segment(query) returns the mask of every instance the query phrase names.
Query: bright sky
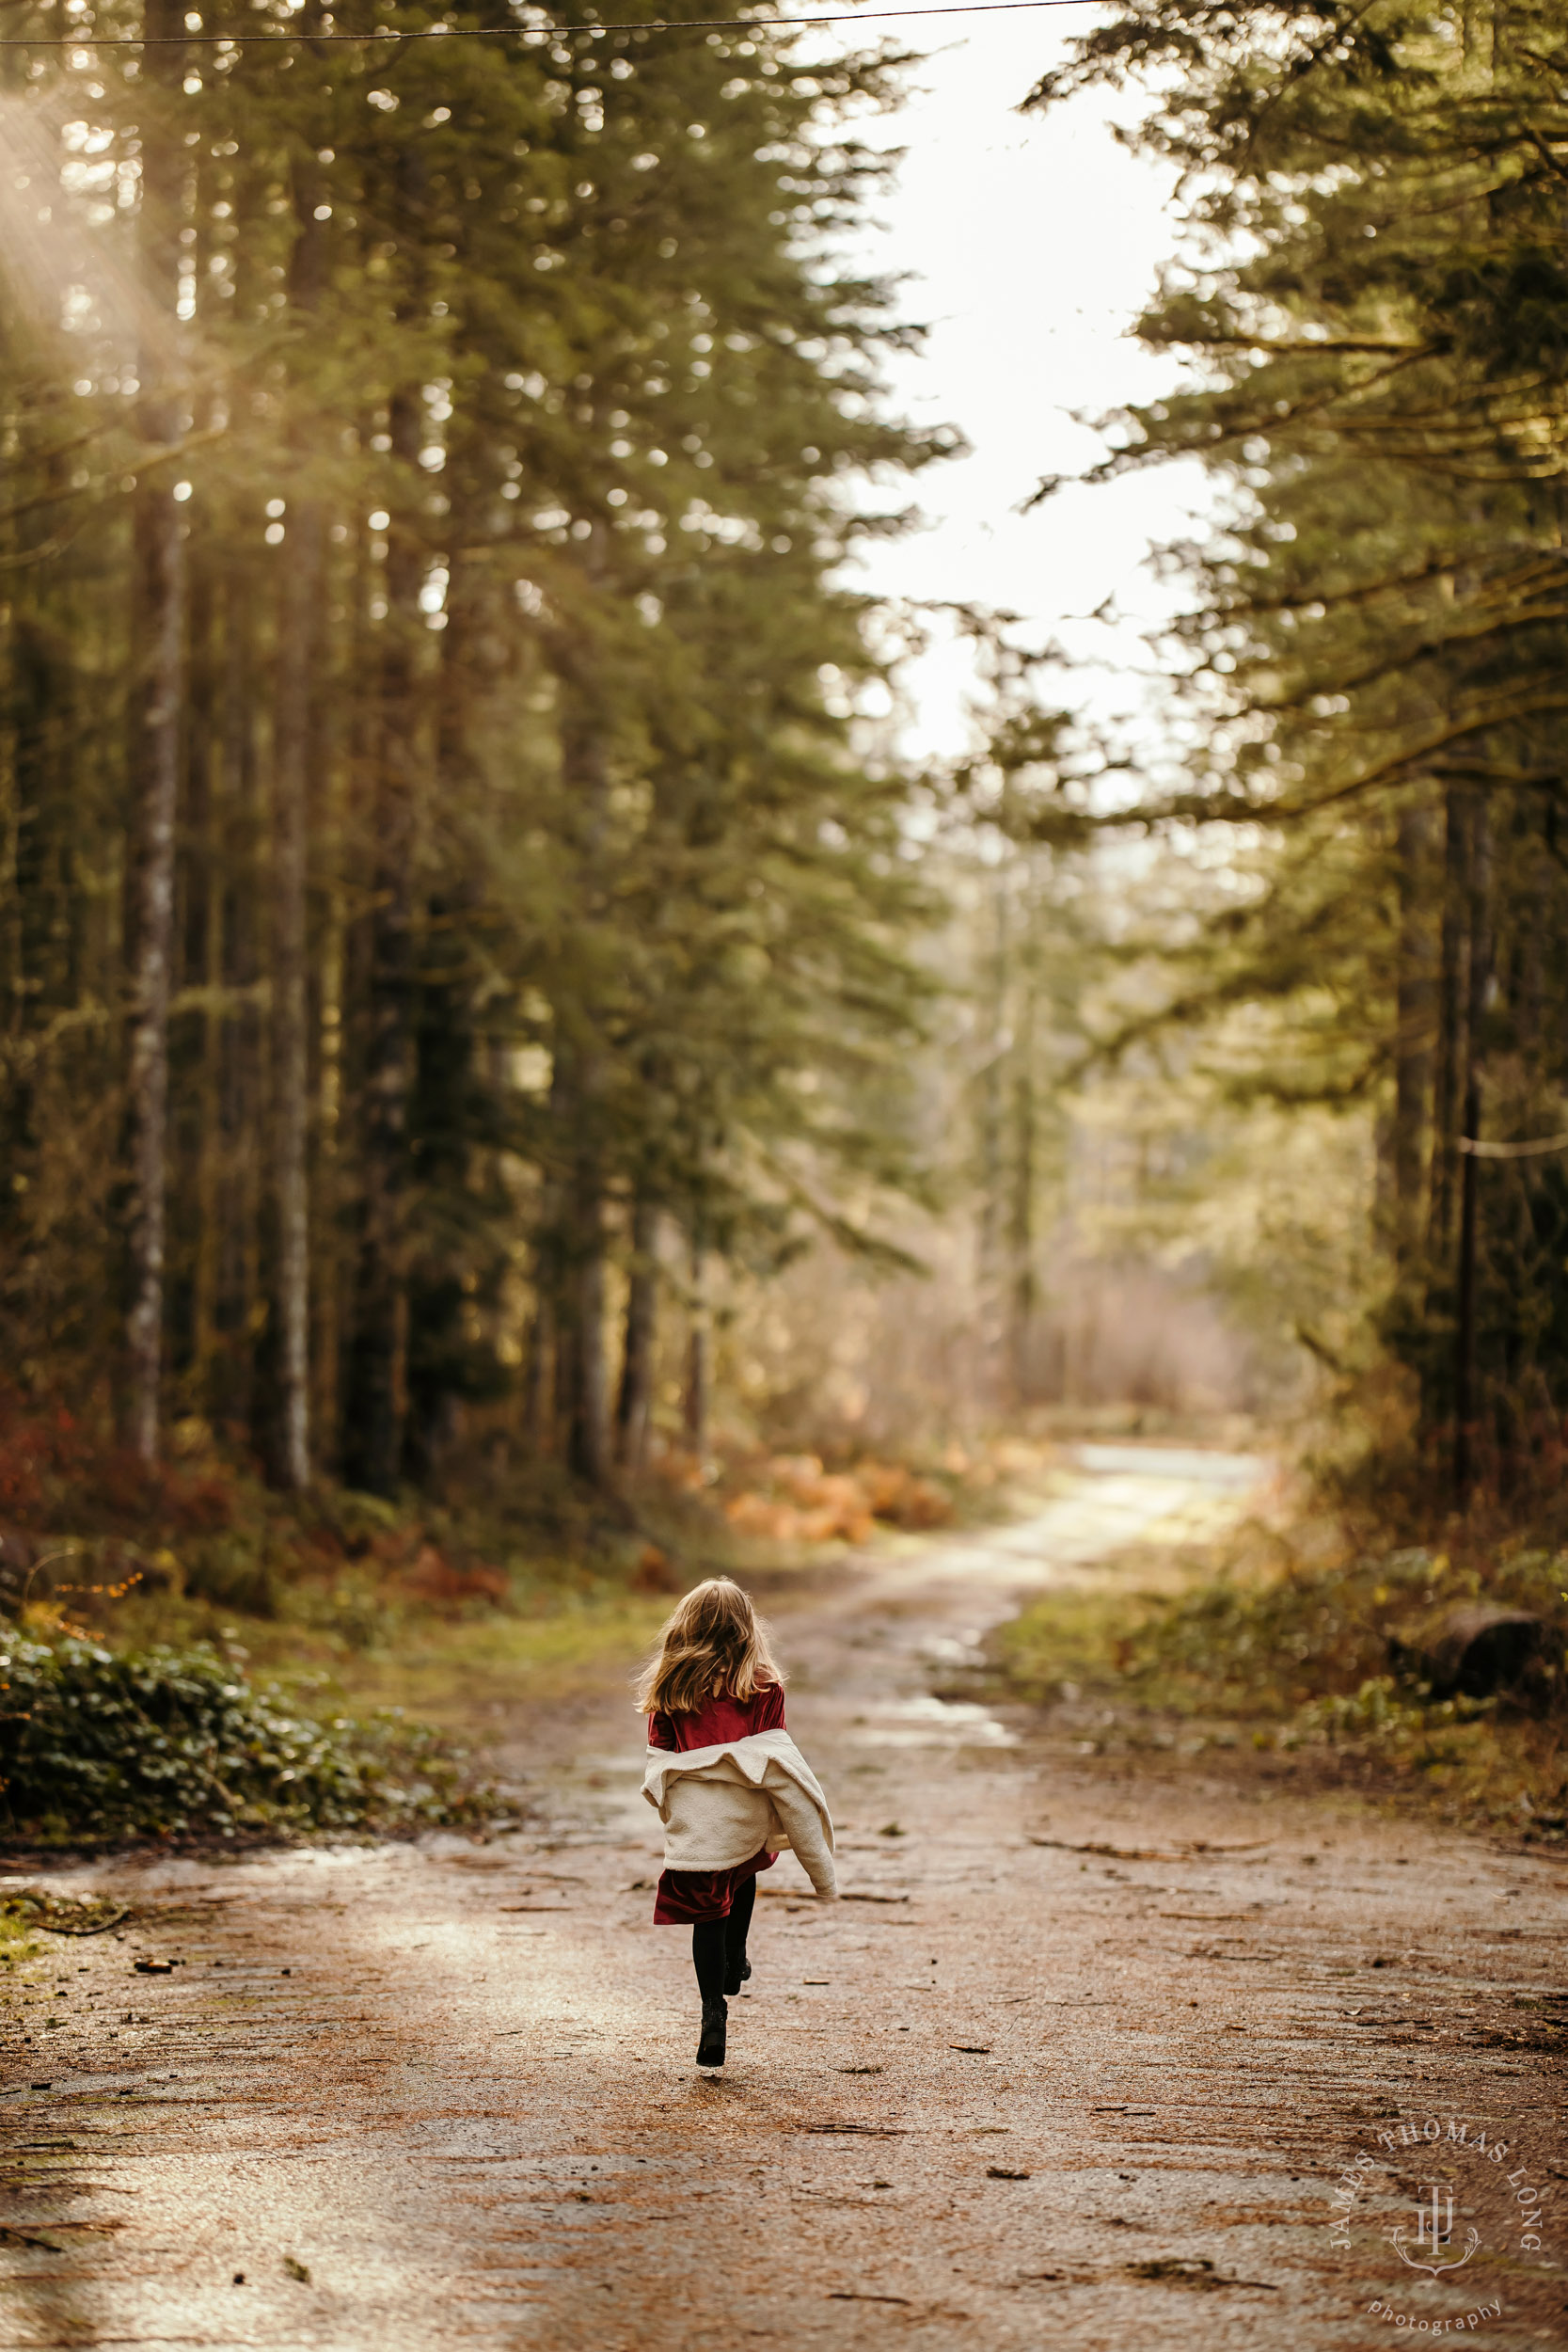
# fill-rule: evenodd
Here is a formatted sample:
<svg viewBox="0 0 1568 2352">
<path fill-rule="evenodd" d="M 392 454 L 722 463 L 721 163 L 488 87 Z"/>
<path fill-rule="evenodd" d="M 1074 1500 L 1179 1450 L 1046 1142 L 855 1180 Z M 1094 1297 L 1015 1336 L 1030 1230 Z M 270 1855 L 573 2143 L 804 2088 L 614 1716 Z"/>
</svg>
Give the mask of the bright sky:
<svg viewBox="0 0 1568 2352">
<path fill-rule="evenodd" d="M 1043 118 L 1018 114 L 1020 100 L 1095 14 L 1089 8 L 945 19 L 929 29 L 898 22 L 884 30 L 929 50 L 908 105 L 873 135 L 908 151 L 870 256 L 876 267 L 910 278 L 903 310 L 932 329 L 923 356 L 893 364 L 897 401 L 917 423 L 956 422 L 974 447 L 969 458 L 932 469 L 919 489 L 927 529 L 869 553 L 864 577 L 877 591 L 907 598 L 958 598 L 1018 612 L 1026 643 L 1055 638 L 1084 665 L 1057 698 L 1104 714 L 1148 707 L 1150 689 L 1133 675 L 1150 665 L 1140 629 L 1172 609 L 1172 595 L 1143 565 L 1151 543 L 1186 534 L 1207 494 L 1199 469 L 1185 465 L 1090 490 L 1065 489 L 1027 516 L 1018 511 L 1044 473 L 1077 473 L 1103 454 L 1104 441 L 1072 416 L 1153 394 L 1173 379 L 1172 362 L 1144 351 L 1128 334 L 1175 242 L 1166 174 L 1117 146 L 1112 110 L 1133 105 L 1098 92 Z M 956 752 L 971 740 L 964 711 L 972 676 L 966 651 L 949 642 L 914 667 L 916 715 L 903 746 L 912 755 Z M 1113 629 L 1085 620 L 1110 596 L 1122 623 Z"/>
</svg>

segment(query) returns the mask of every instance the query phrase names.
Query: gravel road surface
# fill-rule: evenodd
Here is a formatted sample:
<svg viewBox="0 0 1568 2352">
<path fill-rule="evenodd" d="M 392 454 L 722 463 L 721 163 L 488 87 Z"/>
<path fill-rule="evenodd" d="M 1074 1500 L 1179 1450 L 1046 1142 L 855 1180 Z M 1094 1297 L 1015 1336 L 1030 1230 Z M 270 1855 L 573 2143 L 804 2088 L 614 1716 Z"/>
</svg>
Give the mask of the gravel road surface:
<svg viewBox="0 0 1568 2352">
<path fill-rule="evenodd" d="M 650 1925 L 657 1826 L 640 1795 L 641 1738 L 623 1693 L 503 1725 L 506 1758 L 534 1791 L 527 1829 L 495 1837 L 74 1870 L 71 1887 L 121 1893 L 136 1909 L 119 1937 L 55 1939 L 10 2005 L 1 2092 L 0 2344 L 42 2346 L 485 2348 L 911 2347 L 1357 2347 L 1438 2332 L 1505 2344 L 1565 2342 L 1562 1867 L 1291 1789 L 1288 1779 L 1200 1757 L 1101 1756 L 1083 1720 L 992 1713 L 961 1692 L 980 1638 L 1030 1591 L 1117 1555 L 1128 1568 L 1246 1508 L 1260 1466 L 1242 1456 L 1102 1446 L 1027 1523 L 819 1576 L 779 1614 L 794 1731 L 834 1801 L 845 1900 L 817 1904 L 789 1856 L 760 1883 L 749 1994 L 731 2003 L 730 2064 L 716 2080 L 694 2073 L 697 2007 L 686 1933 Z"/>
</svg>

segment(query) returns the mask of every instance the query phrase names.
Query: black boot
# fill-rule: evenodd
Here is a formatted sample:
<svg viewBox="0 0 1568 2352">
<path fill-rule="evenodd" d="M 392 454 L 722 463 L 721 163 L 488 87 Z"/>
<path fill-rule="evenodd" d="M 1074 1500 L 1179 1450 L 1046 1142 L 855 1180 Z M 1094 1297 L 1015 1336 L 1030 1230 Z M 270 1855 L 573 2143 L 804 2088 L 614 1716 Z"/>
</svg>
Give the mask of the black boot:
<svg viewBox="0 0 1568 2352">
<path fill-rule="evenodd" d="M 718 2069 L 724 2064 L 726 2049 L 727 2008 L 723 1997 L 704 2000 L 702 2030 L 696 2059 L 698 2067 Z"/>
<path fill-rule="evenodd" d="M 724 1988 L 725 1995 L 732 1996 L 737 1995 L 744 1982 L 750 1979 L 752 1972 L 751 1964 L 743 1951 L 736 1958 L 731 1958 L 728 1962 Z"/>
</svg>

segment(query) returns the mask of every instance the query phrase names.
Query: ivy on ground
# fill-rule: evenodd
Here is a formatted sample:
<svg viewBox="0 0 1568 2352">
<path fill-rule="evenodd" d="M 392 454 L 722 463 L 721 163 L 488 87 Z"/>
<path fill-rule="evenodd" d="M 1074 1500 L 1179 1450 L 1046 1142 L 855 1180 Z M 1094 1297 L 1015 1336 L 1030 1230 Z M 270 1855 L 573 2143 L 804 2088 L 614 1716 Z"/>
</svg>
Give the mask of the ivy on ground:
<svg viewBox="0 0 1568 2352">
<path fill-rule="evenodd" d="M 277 1686 L 252 1687 L 207 1643 L 181 1649 L 160 1645 L 124 1655 L 80 1637 L 40 1641 L 0 1628 L 0 1817 L 11 1833 L 40 1841 L 383 1828 L 469 1820 L 487 1810 L 487 1795 L 468 1782 L 461 1752 L 394 1710 L 323 1724 L 293 1711 Z"/>
</svg>

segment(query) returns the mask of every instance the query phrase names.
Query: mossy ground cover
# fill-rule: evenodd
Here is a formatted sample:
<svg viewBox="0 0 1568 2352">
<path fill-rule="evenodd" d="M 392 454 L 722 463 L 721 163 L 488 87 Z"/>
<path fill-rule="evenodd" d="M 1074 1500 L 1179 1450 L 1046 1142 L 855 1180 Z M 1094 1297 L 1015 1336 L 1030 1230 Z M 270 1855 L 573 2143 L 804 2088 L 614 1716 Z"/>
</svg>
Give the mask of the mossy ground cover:
<svg viewBox="0 0 1568 2352">
<path fill-rule="evenodd" d="M 477 1443 L 426 1490 L 388 1501 L 324 1484 L 301 1498 L 280 1497 L 201 1422 L 176 1424 L 169 1460 L 150 1470 L 118 1448 L 104 1427 L 0 1389 L 0 1631 L 39 1687 L 0 1698 L 0 1829 L 49 1838 L 257 1834 L 395 1824 L 473 1803 L 479 1757 L 461 1767 L 453 1741 L 479 1748 L 524 1706 L 555 1703 L 625 1680 L 680 1590 L 706 1573 L 754 1568 L 772 1595 L 820 1572 L 834 1547 L 751 1538 L 727 1523 L 721 1488 L 755 1472 L 751 1454 L 703 1465 L 674 1454 L 613 1495 L 592 1495 L 557 1467 L 515 1460 Z M 1002 1508 L 1012 1456 L 880 1474 L 988 1516 Z M 162 1787 L 159 1740 L 186 1763 Z M 893 1528 L 878 1537 L 889 1547 L 918 1540 Z"/>
<path fill-rule="evenodd" d="M 300 1499 L 282 1498 L 201 1437 L 159 1470 L 146 1470 L 64 1411 L 36 1409 L 0 1392 L 0 1835 L 14 1846 L 396 1830 L 426 1821 L 471 1820 L 484 1808 L 485 1741 L 520 1705 L 553 1703 L 625 1678 L 683 1585 L 745 1555 L 706 1500 L 655 1481 L 621 1496 L 594 1498 L 549 1468 L 499 1472 L 477 1459 L 439 1491 L 387 1501 L 324 1485 Z"/>
<path fill-rule="evenodd" d="M 1531 1842 L 1560 1844 L 1568 1833 L 1568 1555 L 1522 1546 L 1492 1558 L 1455 1559 L 1435 1549 L 1413 1548 L 1289 1566 L 1223 1565 L 1207 1554 L 1165 1565 L 1164 1590 L 1132 1590 L 1115 1575 L 1042 1596 L 993 1638 L 992 1660 L 1008 1690 L 1037 1704 L 1097 1702 L 1115 1719 L 1097 1743 L 1252 1747 L 1284 1754 L 1334 1781 L 1418 1796 L 1448 1817 L 1502 1827 Z M 1528 1612 L 1546 1623 L 1541 1671 L 1528 1698 L 1504 1694 L 1481 1699 L 1438 1694 L 1410 1661 L 1410 1635 L 1455 1606 L 1481 1600 Z"/>
<path fill-rule="evenodd" d="M 36 1957 L 40 1947 L 33 1919 L 19 1905 L 0 1901 L 0 1979 L 7 1972 Z"/>
<path fill-rule="evenodd" d="M 271 1493 L 246 1467 L 207 1449 L 148 1471 L 64 1411 L 35 1409 L 0 1395 L 0 1833 L 11 1846 L 93 1846 L 132 1839 L 240 1838 L 388 1830 L 473 1819 L 485 1808 L 483 1758 L 462 1751 L 492 1702 L 560 1695 L 631 1663 L 682 1581 L 631 1508 L 599 1504 L 546 1474 L 508 1483 L 475 1476 L 471 1493 L 389 1502 L 325 1486 L 294 1502 Z M 689 1541 L 689 1507 L 678 1497 L 662 1506 L 667 1541 Z"/>
<path fill-rule="evenodd" d="M 433 1730 L 385 1708 L 366 1718 L 304 1713 L 275 1685 L 256 1686 L 212 1646 L 157 1645 L 126 1652 L 64 1632 L 40 1641 L 11 1628 L 0 1642 L 0 1820 L 8 1836 L 37 1846 L 392 1828 L 481 1818 L 488 1805 L 461 1752 Z"/>
<path fill-rule="evenodd" d="M 117 1648 L 160 1639 L 179 1646 L 205 1641 L 248 1678 L 275 1682 L 308 1712 L 324 1707 L 357 1710 L 401 1707 L 454 1725 L 467 1724 L 496 1701 L 561 1699 L 600 1683 L 624 1656 L 629 1665 L 669 1612 L 671 1597 L 631 1591 L 625 1578 L 604 1577 L 586 1590 L 563 1584 L 441 1605 L 411 1599 L 360 1579 L 323 1589 L 289 1590 L 267 1617 L 179 1599 L 129 1603 L 103 1625 L 103 1634 Z"/>
<path fill-rule="evenodd" d="M 0 1836 L 42 1847 L 152 1838 L 287 1836 L 317 1831 L 399 1831 L 422 1824 L 478 1820 L 501 1803 L 486 1790 L 485 1740 L 521 1708 L 556 1704 L 626 1677 L 672 1604 L 669 1594 L 640 1592 L 602 1564 L 599 1573 L 432 1602 L 360 1571 L 341 1583 L 281 1584 L 263 1616 L 180 1592 L 99 1597 L 87 1623 L 67 1596 L 32 1603 L 0 1627 Z"/>
</svg>

